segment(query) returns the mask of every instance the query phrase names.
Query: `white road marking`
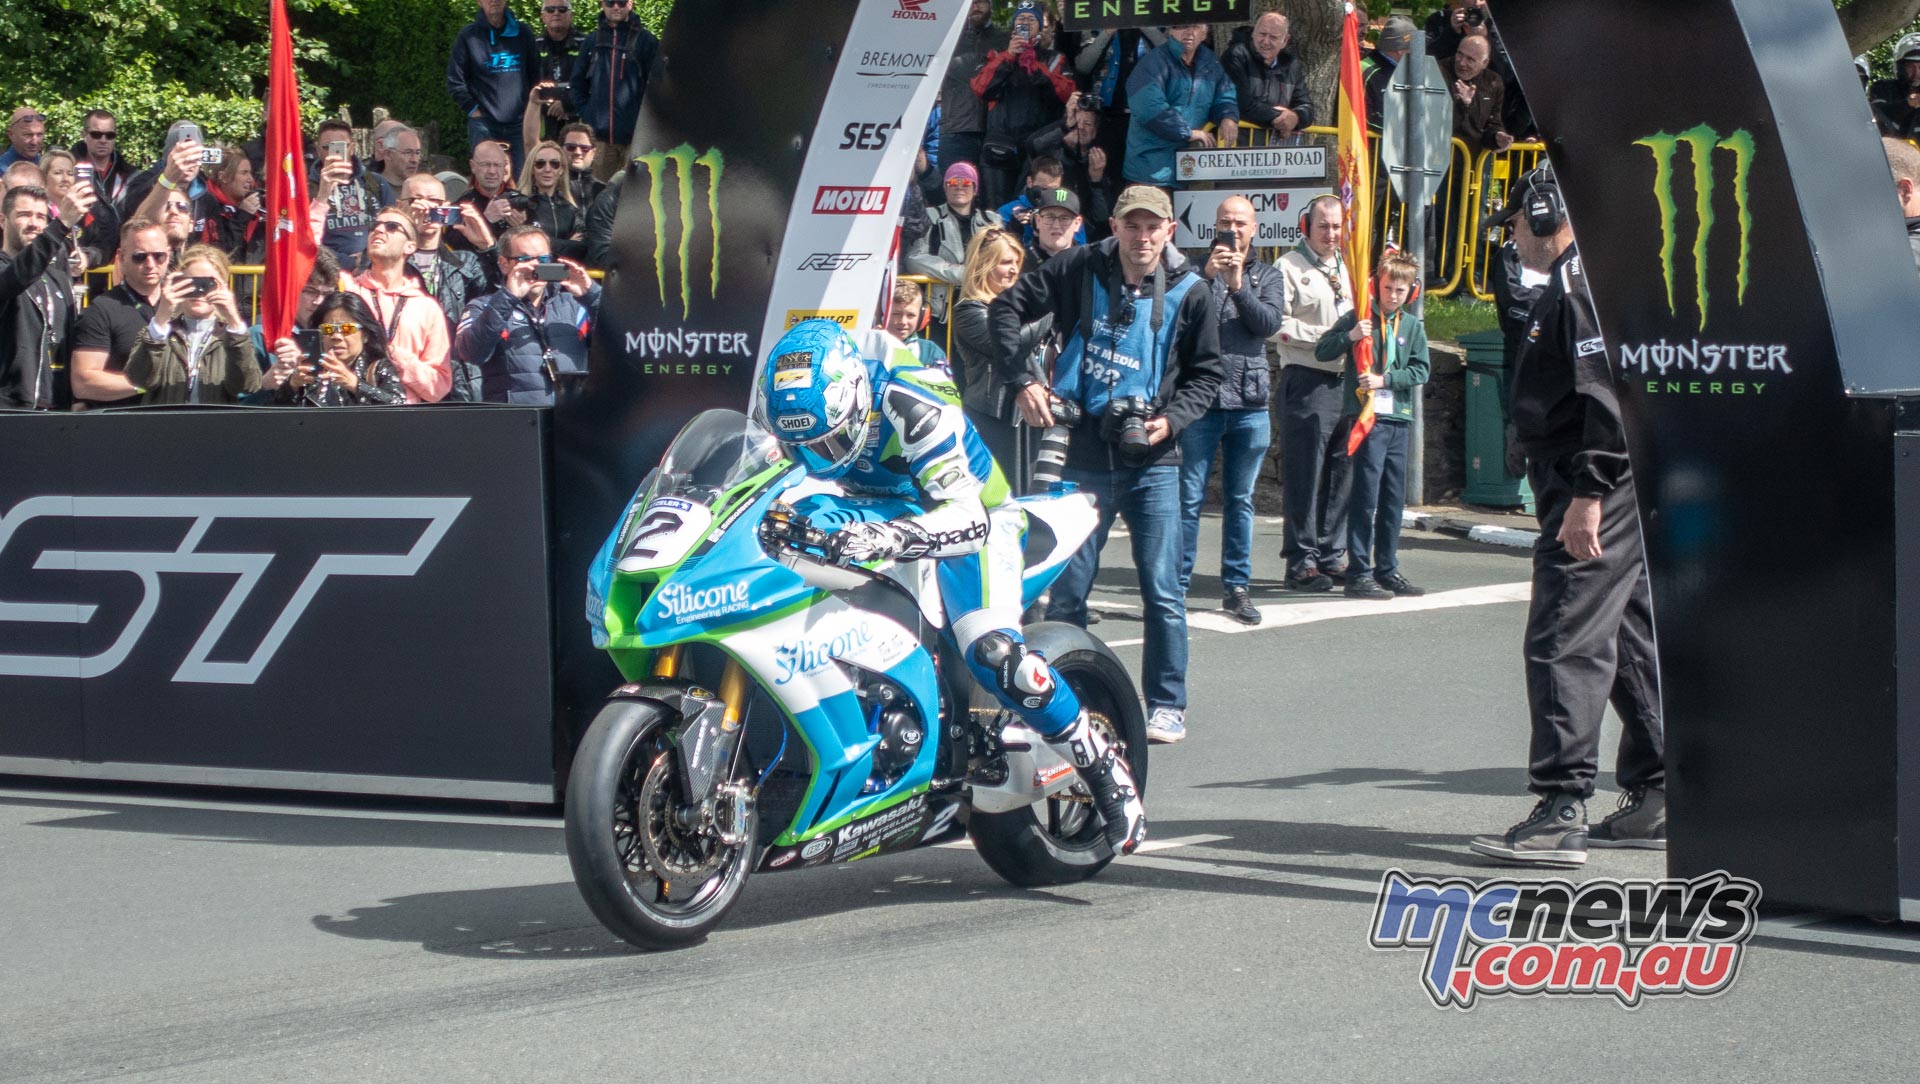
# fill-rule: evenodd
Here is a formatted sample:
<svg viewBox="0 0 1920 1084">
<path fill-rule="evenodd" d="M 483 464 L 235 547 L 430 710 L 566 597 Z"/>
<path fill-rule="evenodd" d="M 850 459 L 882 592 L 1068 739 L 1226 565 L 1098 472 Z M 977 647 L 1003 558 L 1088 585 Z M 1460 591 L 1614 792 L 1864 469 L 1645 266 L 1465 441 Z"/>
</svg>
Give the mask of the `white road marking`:
<svg viewBox="0 0 1920 1084">
<path fill-rule="evenodd" d="M 1324 602 L 1306 601 L 1258 606 L 1263 622 L 1256 626 L 1245 625 L 1222 614 L 1206 611 L 1190 612 L 1187 619 L 1191 627 L 1227 634 L 1238 634 L 1347 618 L 1430 611 L 1463 607 L 1527 601 L 1530 597 L 1530 582 L 1520 581 L 1439 592 L 1421 597 L 1408 597 L 1382 601 L 1338 598 Z"/>
</svg>

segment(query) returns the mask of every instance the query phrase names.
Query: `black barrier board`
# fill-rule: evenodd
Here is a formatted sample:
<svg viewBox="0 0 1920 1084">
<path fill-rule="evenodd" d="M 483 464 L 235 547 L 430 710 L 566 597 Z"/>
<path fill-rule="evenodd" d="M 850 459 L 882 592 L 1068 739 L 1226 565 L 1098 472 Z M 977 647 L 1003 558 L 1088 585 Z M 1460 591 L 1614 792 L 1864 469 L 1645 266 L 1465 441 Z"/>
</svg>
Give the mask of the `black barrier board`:
<svg viewBox="0 0 1920 1084">
<path fill-rule="evenodd" d="M 1067 30 L 1154 27 L 1190 23 L 1213 23 L 1245 21 L 1253 17 L 1250 0 L 1062 0 L 1058 5 L 1062 27 Z"/>
<path fill-rule="evenodd" d="M 1684 877 L 1722 868 L 1761 881 L 1770 902 L 1878 914 L 1893 910 L 1895 837 L 1894 581 L 1891 402 L 1849 399 L 1844 391 L 1913 387 L 1920 330 L 1920 287 L 1882 152 L 1831 5 L 1823 0 L 1624 0 L 1618 3 L 1495 0 L 1491 10 L 1546 141 L 1573 220 L 1625 415 L 1650 561 L 1668 728 L 1670 872 Z M 1712 79 L 1700 79 L 1700 58 L 1712 57 Z"/>
<path fill-rule="evenodd" d="M 0 417 L 0 630 L 0 767 L 32 771 L 31 758 L 214 769 L 206 781 L 296 786 L 273 772 L 346 777 L 337 789 L 531 798 L 553 783 L 544 421 L 537 409 L 156 410 Z M 417 777 L 472 782 L 472 788 L 407 785 Z"/>
</svg>

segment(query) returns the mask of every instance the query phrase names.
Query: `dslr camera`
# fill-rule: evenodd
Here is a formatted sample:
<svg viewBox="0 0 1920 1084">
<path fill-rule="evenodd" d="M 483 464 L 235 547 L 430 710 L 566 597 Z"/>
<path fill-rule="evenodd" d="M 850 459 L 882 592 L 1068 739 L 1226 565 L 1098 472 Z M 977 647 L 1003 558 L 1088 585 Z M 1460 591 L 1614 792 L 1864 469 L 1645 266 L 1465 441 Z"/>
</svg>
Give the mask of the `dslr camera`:
<svg viewBox="0 0 1920 1084">
<path fill-rule="evenodd" d="M 1122 462 L 1130 466 L 1138 465 L 1146 460 L 1152 444 L 1146 432 L 1146 423 L 1155 413 L 1154 404 L 1147 399 L 1136 397 L 1121 397 L 1110 400 L 1101 419 L 1100 430 L 1102 438 L 1117 447 Z"/>
<path fill-rule="evenodd" d="M 516 189 L 508 189 L 504 197 L 512 209 L 520 211 L 524 213 L 531 212 L 533 208 L 533 202 L 530 196 Z"/>
<path fill-rule="evenodd" d="M 1484 10 L 1476 6 L 1467 8 L 1462 13 L 1464 24 L 1469 27 L 1476 27 L 1483 24 L 1485 17 Z"/>
</svg>

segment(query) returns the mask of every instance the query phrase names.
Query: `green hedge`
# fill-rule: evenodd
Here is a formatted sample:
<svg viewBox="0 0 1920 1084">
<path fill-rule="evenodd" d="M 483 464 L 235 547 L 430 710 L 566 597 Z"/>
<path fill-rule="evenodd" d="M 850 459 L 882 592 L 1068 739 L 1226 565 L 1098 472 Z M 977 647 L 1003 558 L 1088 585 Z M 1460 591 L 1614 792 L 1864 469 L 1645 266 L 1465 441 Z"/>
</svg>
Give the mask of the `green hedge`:
<svg viewBox="0 0 1920 1084">
<path fill-rule="evenodd" d="M 50 145 L 68 146 L 80 140 L 84 112 L 101 107 L 115 112 L 124 153 L 142 163 L 156 157 L 168 125 L 180 118 L 196 119 L 214 139 L 240 142 L 260 134 L 266 88 L 268 5 L 262 0 L 74 0 L 0 0 L 0 111 L 27 104 L 48 115 Z M 369 125 L 374 106 L 386 106 L 394 116 L 422 125 L 438 121 L 451 142 L 463 142 L 464 123 L 446 91 L 444 73 L 454 35 L 478 14 L 477 5 L 466 0 L 288 0 L 307 125 L 345 106 L 358 125 Z M 658 33 L 674 0 L 636 0 L 639 18 Z M 517 16 L 538 32 L 538 0 L 511 0 Z M 577 23 L 590 28 L 599 15 L 598 0 L 575 0 Z"/>
</svg>

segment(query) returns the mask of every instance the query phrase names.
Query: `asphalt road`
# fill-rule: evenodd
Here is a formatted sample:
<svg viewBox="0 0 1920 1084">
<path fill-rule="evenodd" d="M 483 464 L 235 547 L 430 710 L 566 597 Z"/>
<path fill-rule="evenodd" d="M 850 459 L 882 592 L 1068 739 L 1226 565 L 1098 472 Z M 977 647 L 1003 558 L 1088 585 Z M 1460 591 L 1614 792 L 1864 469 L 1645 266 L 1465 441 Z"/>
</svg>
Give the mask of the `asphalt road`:
<svg viewBox="0 0 1920 1084">
<path fill-rule="evenodd" d="M 1189 741 L 1155 750 L 1149 804 L 1155 848 L 1080 886 L 1040 893 L 1008 889 L 965 847 L 936 848 L 842 867 L 754 878 L 728 923 L 704 945 L 668 955 L 635 954 L 596 925 L 573 888 L 556 819 L 513 811 L 0 780 L 0 1080 L 230 1082 L 412 1080 L 1196 1080 L 1525 1076 L 1697 1081 L 1906 1079 L 1920 1053 L 1920 930 L 1774 915 L 1751 944 L 1733 988 L 1713 1000 L 1656 1000 L 1630 1011 L 1609 1000 L 1494 999 L 1465 1012 L 1436 1008 L 1420 987 L 1421 956 L 1370 949 L 1365 940 L 1383 870 L 1483 878 L 1494 874 L 1462 844 L 1521 817 L 1525 724 L 1518 652 L 1527 566 L 1524 554 L 1430 536 L 1408 536 L 1405 571 L 1435 592 L 1424 608 L 1286 596 L 1278 590 L 1277 525 L 1262 523 L 1258 548 L 1267 626 L 1231 634 L 1216 616 L 1195 617 Z M 1124 567 L 1101 577 L 1098 632 L 1118 643 L 1138 637 L 1137 598 Z M 1581 877 L 1658 877 L 1665 869 L 1658 853 L 1597 852 Z M 1194 596 L 1202 610 L 1215 598 L 1214 562 L 1203 558 Z"/>
</svg>

